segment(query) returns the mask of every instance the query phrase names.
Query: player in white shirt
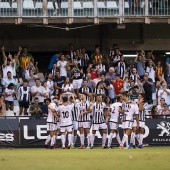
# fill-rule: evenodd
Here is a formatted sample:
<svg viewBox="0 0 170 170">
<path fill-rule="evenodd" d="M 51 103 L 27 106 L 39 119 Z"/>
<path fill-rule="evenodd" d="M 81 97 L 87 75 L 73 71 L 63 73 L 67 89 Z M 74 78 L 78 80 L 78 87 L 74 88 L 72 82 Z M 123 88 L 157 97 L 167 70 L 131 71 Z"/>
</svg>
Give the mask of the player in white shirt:
<svg viewBox="0 0 170 170">
<path fill-rule="evenodd" d="M 61 134 L 62 148 L 65 149 L 66 135 L 66 131 L 68 135 L 68 149 L 70 149 L 72 142 L 72 124 L 73 126 L 72 121 L 72 110 L 74 106 L 74 103 L 71 104 L 68 104 L 68 97 L 63 97 L 62 100 L 62 105 L 60 105 L 57 109 L 57 111 L 60 117 L 60 130 Z M 74 102 L 74 97 L 72 96 Z"/>
<path fill-rule="evenodd" d="M 102 102 L 102 96 L 101 94 L 97 94 L 96 98 L 96 102 L 95 103 L 91 103 L 87 109 L 87 111 L 93 112 L 92 113 L 92 132 L 90 141 L 91 143 L 91 149 L 93 149 L 94 142 L 95 138 L 96 131 L 99 131 L 101 129 L 103 133 L 102 140 L 102 148 L 106 148 L 105 143 L 106 145 L 107 135 L 107 131 L 108 115 L 109 109 L 105 110 L 104 111 L 105 105 L 106 104 Z"/>
<path fill-rule="evenodd" d="M 134 114 L 137 115 L 138 115 L 138 108 L 137 110 L 133 103 L 130 103 L 130 102 L 127 97 L 127 93 L 126 92 L 122 92 L 124 93 L 121 93 L 121 96 L 123 101 L 122 105 L 122 109 L 119 109 L 119 112 L 122 113 L 123 113 L 123 115 L 125 122 L 124 126 L 125 132 L 123 137 L 122 142 L 120 146 L 121 150 L 123 147 L 125 142 L 126 144 L 126 148 L 128 148 L 128 137 L 131 133 L 132 127 L 133 122 Z M 139 125 L 139 123 L 138 116 L 136 116 L 137 125 Z"/>
<path fill-rule="evenodd" d="M 121 144 L 121 142 L 118 129 L 118 125 L 119 111 L 119 107 L 120 109 L 122 105 L 120 96 L 117 96 L 117 101 L 115 103 L 111 104 L 110 109 L 110 121 L 109 119 L 110 128 L 111 132 L 110 130 L 110 135 L 108 141 L 108 148 L 110 148 L 112 141 L 112 139 L 116 137 L 116 138 L 120 146 Z"/>
<path fill-rule="evenodd" d="M 80 145 L 79 149 L 83 149 L 84 147 L 84 142 L 85 138 L 84 131 L 86 132 L 87 136 L 87 148 L 90 148 L 90 113 L 91 112 L 87 111 L 87 107 L 88 108 L 90 103 L 88 102 L 90 101 L 86 101 L 86 95 L 85 93 L 81 93 L 80 96 L 81 102 L 79 102 L 79 112 L 80 110 L 79 119 L 79 127 L 80 135 L 81 147 Z"/>
<path fill-rule="evenodd" d="M 45 146 L 47 149 L 48 145 L 48 144 L 50 141 L 51 139 L 50 149 L 51 149 L 55 148 L 55 144 L 56 138 L 55 133 L 56 129 L 56 125 L 58 117 L 56 113 L 57 107 L 55 103 L 53 103 L 55 102 L 51 103 L 51 99 L 46 99 L 46 103 L 48 106 L 48 110 L 47 125 L 47 131 L 51 132 L 50 133 L 47 138 L 45 142 Z"/>
</svg>

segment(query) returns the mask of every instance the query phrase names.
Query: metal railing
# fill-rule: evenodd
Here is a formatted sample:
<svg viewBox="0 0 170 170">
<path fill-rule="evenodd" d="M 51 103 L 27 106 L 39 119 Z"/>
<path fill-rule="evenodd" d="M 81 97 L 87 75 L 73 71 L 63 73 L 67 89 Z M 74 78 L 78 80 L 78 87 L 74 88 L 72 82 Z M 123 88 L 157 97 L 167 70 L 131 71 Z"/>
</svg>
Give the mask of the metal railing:
<svg viewBox="0 0 170 170">
<path fill-rule="evenodd" d="M 62 16 L 63 17 L 108 17 L 114 16 L 112 17 L 119 16 L 170 16 L 170 0 L 61 0 L 61 4 L 59 0 L 4 0 L 0 0 L 0 17 L 11 17 L 15 16 L 22 17 L 44 17 L 42 16 L 49 17 L 58 17 Z"/>
</svg>

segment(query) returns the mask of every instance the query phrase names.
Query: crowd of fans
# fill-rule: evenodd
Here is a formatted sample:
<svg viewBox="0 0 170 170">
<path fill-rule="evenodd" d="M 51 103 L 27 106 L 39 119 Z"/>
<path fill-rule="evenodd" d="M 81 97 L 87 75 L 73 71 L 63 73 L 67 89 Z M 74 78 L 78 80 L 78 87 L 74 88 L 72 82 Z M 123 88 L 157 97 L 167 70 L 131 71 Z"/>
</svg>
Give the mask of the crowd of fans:
<svg viewBox="0 0 170 170">
<path fill-rule="evenodd" d="M 142 50 L 142 51 L 137 52 L 137 57 L 128 61 L 126 59 L 120 51 L 120 50 L 115 43 L 107 55 L 101 53 L 98 45 L 95 46 L 95 51 L 90 55 L 87 54 L 85 48 L 74 50 L 74 45 L 70 43 L 68 52 L 59 52 L 52 57 L 48 66 L 48 70 L 44 76 L 39 77 L 38 64 L 39 63 L 34 61 L 34 57 L 28 52 L 26 47 L 19 47 L 17 54 L 5 53 L 5 48 L 3 45 L 2 50 L 3 62 L 2 67 L 0 89 L 0 116 L 6 116 L 8 111 L 12 111 L 15 116 L 16 112 L 14 108 L 14 101 L 18 100 L 19 106 L 19 115 L 32 115 L 33 117 L 44 116 L 48 115 L 48 109 L 44 102 L 46 98 L 56 99 L 61 100 L 62 95 L 73 95 L 79 101 L 79 93 L 85 93 L 87 96 L 86 100 L 94 101 L 97 94 L 102 94 L 104 102 L 108 105 L 114 102 L 115 97 L 122 92 L 127 92 L 130 100 L 138 101 L 139 94 L 144 93 L 145 95 L 145 100 L 149 105 L 153 106 L 151 112 L 151 118 L 158 117 L 161 115 L 169 115 L 170 113 L 169 107 L 170 103 L 170 58 L 166 58 L 166 70 L 160 61 L 156 61 L 154 55 L 150 51 L 146 53 Z"/>
</svg>

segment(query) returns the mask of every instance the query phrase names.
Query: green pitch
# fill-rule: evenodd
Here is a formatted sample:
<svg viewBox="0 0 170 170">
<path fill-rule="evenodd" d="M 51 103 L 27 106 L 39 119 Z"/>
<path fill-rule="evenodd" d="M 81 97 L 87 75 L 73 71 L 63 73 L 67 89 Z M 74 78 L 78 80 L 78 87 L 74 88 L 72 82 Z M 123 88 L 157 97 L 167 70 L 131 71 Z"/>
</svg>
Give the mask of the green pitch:
<svg viewBox="0 0 170 170">
<path fill-rule="evenodd" d="M 91 150 L 85 149 L 80 150 L 78 149 L 69 149 L 71 150 L 65 149 L 66 150 L 58 149 L 53 150 L 47 149 L 0 149 L 0 170 L 68 170 L 127 170 L 170 170 L 170 147 L 147 147 L 143 149 L 131 149 L 127 150 L 113 149 L 95 149 Z"/>
</svg>

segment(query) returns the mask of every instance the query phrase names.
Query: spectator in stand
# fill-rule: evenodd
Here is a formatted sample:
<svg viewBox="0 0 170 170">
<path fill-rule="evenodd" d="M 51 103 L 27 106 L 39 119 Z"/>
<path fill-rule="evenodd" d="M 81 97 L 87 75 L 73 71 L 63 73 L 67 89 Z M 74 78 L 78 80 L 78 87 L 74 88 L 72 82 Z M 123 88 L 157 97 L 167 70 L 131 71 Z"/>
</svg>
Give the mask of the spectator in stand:
<svg viewBox="0 0 170 170">
<path fill-rule="evenodd" d="M 34 65 L 34 60 L 33 56 L 29 53 L 28 52 L 27 47 L 23 47 L 22 50 L 22 52 L 19 57 L 20 64 L 22 75 L 23 80 L 25 76 L 25 70 L 28 62 L 29 64 L 30 60 Z"/>
<path fill-rule="evenodd" d="M 29 76 L 29 71 L 32 70 L 34 74 L 37 74 L 38 72 L 38 63 L 37 61 L 35 67 L 34 64 L 32 62 L 28 62 L 26 67 L 25 70 L 25 78 L 26 80 Z"/>
<path fill-rule="evenodd" d="M 105 73 L 106 71 L 106 67 L 103 63 L 101 58 L 100 60 L 99 58 L 98 63 L 96 66 L 96 70 L 97 69 L 99 73 Z"/>
<path fill-rule="evenodd" d="M 34 100 L 34 102 L 30 107 L 29 111 L 32 117 L 33 116 L 35 118 L 40 118 L 38 117 L 42 115 L 42 105 L 40 105 L 38 104 L 42 102 L 40 101 L 39 101 L 38 97 L 35 97 Z"/>
<path fill-rule="evenodd" d="M 139 91 L 138 86 L 135 86 L 130 90 L 129 95 L 130 100 L 136 101 L 137 102 L 138 101 Z"/>
<path fill-rule="evenodd" d="M 70 81 L 70 79 L 68 76 L 65 80 L 64 84 L 62 86 L 62 91 L 67 94 L 72 94 L 74 92 L 73 85 Z"/>
<path fill-rule="evenodd" d="M 163 108 L 164 110 L 165 99 L 163 98 L 160 99 L 160 103 L 161 104 L 157 105 L 158 112 L 160 116 L 161 115 Z"/>
<path fill-rule="evenodd" d="M 74 46 L 71 42 L 69 45 L 69 49 L 68 53 L 70 60 L 71 63 L 73 63 L 74 59 L 76 54 L 74 50 Z"/>
<path fill-rule="evenodd" d="M 106 96 L 104 86 L 104 84 L 101 80 L 98 84 L 98 86 L 94 89 L 93 94 L 93 96 L 96 96 L 97 94 L 101 94 L 103 98 L 103 100 Z"/>
<path fill-rule="evenodd" d="M 165 75 L 158 75 L 158 79 L 156 83 L 156 85 L 157 91 L 161 89 L 162 89 L 162 84 L 167 82 L 165 81 L 164 76 Z"/>
<path fill-rule="evenodd" d="M 5 90 L 5 98 L 6 110 L 7 112 L 9 108 L 12 112 L 13 110 L 13 105 L 14 107 L 13 101 L 14 103 L 14 97 L 16 97 L 16 93 L 17 94 L 15 90 L 14 89 L 15 85 L 12 83 L 10 83 Z"/>
<path fill-rule="evenodd" d="M 151 60 L 148 61 L 148 66 L 146 68 L 146 72 L 150 73 L 149 74 L 149 78 L 151 78 L 153 82 L 152 89 L 152 93 L 155 93 L 155 65 L 153 61 Z"/>
<path fill-rule="evenodd" d="M 118 47 L 117 49 L 116 47 L 115 51 L 114 58 L 113 58 L 111 63 L 113 63 L 112 66 L 117 67 L 118 62 L 119 62 L 121 57 L 121 53 Z"/>
<path fill-rule="evenodd" d="M 167 72 L 167 78 L 166 79 L 168 87 L 170 87 L 170 59 L 169 57 L 166 61 L 166 66 L 167 70 L 166 68 Z"/>
<path fill-rule="evenodd" d="M 106 75 L 106 79 L 111 83 L 113 83 L 113 82 L 115 79 L 115 72 L 114 67 L 110 67 L 109 70 Z"/>
<path fill-rule="evenodd" d="M 35 86 L 34 86 L 31 88 L 32 102 L 34 102 L 34 98 L 38 98 L 39 104 L 39 105 L 43 106 L 44 98 L 45 97 L 46 99 L 46 95 L 45 92 L 44 87 L 41 86 L 40 79 L 38 78 L 36 79 L 35 80 Z"/>
<path fill-rule="evenodd" d="M 49 95 L 53 94 L 54 90 L 54 83 L 52 79 L 52 74 L 50 73 L 48 73 L 47 78 L 47 82 L 46 80 L 47 86 L 47 87 L 49 90 L 50 94 Z M 49 98 L 49 97 L 48 96 L 48 98 Z"/>
<path fill-rule="evenodd" d="M 28 83 L 28 85 L 31 89 L 31 87 L 35 86 L 35 81 L 38 77 L 35 73 L 35 76 L 33 70 L 30 70 L 29 72 L 29 76 L 27 77 Z"/>
<path fill-rule="evenodd" d="M 156 81 L 160 80 L 159 79 L 159 77 L 158 79 L 159 75 L 163 75 L 164 74 L 163 69 L 163 67 L 161 65 L 161 61 L 159 61 L 157 62 L 156 71 L 155 70 L 156 74 L 155 77 L 156 75 Z"/>
<path fill-rule="evenodd" d="M 83 72 L 86 73 L 89 62 L 89 57 L 87 53 L 86 52 L 84 46 L 83 48 L 82 46 L 80 55 L 81 63 L 80 64 L 83 68 Z"/>
<path fill-rule="evenodd" d="M 118 95 L 120 94 L 120 91 L 123 87 L 123 80 L 121 79 L 119 74 L 116 74 L 116 80 L 113 81 L 113 86 L 115 90 L 115 94 Z"/>
<path fill-rule="evenodd" d="M 145 101 L 149 103 L 147 104 L 152 104 L 152 91 L 153 81 L 150 77 L 149 79 L 149 73 L 146 72 L 144 76 L 143 82 L 142 82 L 145 93 Z"/>
<path fill-rule="evenodd" d="M 157 106 L 153 106 L 151 110 L 151 114 L 150 116 L 151 120 L 153 118 L 158 118 L 159 116 L 158 110 Z"/>
<path fill-rule="evenodd" d="M 57 70 L 55 76 L 54 81 L 54 85 L 55 89 L 59 89 L 61 92 L 62 88 L 63 83 L 64 85 L 65 77 L 61 76 L 60 77 L 60 73 L 59 70 Z"/>
<path fill-rule="evenodd" d="M 67 77 L 67 61 L 65 61 L 65 58 L 63 54 L 62 53 L 61 58 L 57 63 L 57 67 L 59 68 L 60 72 L 60 76 Z"/>
<path fill-rule="evenodd" d="M 4 87 L 2 83 L 1 84 L 2 80 L 0 78 L 0 95 L 3 95 L 4 91 Z"/>
<path fill-rule="evenodd" d="M 131 71 L 130 79 L 132 79 L 135 83 L 136 85 L 137 83 L 138 78 L 140 78 L 135 67 L 133 68 L 132 69 L 132 73 Z"/>
<path fill-rule="evenodd" d="M 62 52 L 58 52 L 58 53 L 53 55 L 51 59 L 48 67 L 48 71 L 51 72 L 55 77 L 55 73 L 53 74 L 54 73 L 50 71 L 54 68 L 54 65 L 53 64 L 58 62 L 58 61 L 61 56 Z M 57 68 L 57 65 L 56 66 Z"/>
<path fill-rule="evenodd" d="M 30 94 L 30 87 L 28 85 L 28 80 L 24 79 L 26 80 L 23 80 L 23 84 L 20 88 L 19 86 L 18 93 L 18 97 L 19 105 L 20 109 L 19 114 L 21 116 L 24 109 L 24 115 L 28 115 L 27 110 L 29 108 Z"/>
<path fill-rule="evenodd" d="M 123 84 L 123 88 L 125 92 L 128 92 L 130 88 L 129 78 L 127 77 L 125 77 Z"/>
<path fill-rule="evenodd" d="M 143 85 L 140 78 L 138 78 L 137 83 L 139 89 L 139 93 L 140 93 L 144 94 L 145 92 L 143 86 Z"/>
<path fill-rule="evenodd" d="M 92 92 L 93 90 L 93 82 L 91 78 L 91 74 L 89 73 L 86 74 L 87 83 L 89 84 L 87 84 L 90 89 L 91 87 Z"/>
<path fill-rule="evenodd" d="M 164 115 L 162 116 L 160 117 L 162 118 L 167 118 L 166 114 L 167 115 L 169 115 L 170 117 L 170 111 L 168 106 L 165 102 L 163 106 L 164 108 L 161 113 L 161 115 Z"/>
<path fill-rule="evenodd" d="M 59 69 L 57 67 L 57 63 L 53 63 L 52 68 L 48 71 L 52 74 L 53 80 L 55 77 L 56 73 Z"/>
<path fill-rule="evenodd" d="M 10 83 L 11 83 L 15 85 L 16 85 L 16 81 L 12 78 L 12 74 L 9 70 L 7 73 L 7 78 L 3 79 L 3 83 L 2 83 L 5 89 Z"/>
<path fill-rule="evenodd" d="M 119 74 L 121 79 L 124 79 L 125 75 L 126 65 L 125 60 L 123 55 L 122 55 L 119 62 L 118 61 L 117 70 L 117 74 Z"/>
<path fill-rule="evenodd" d="M 51 99 L 52 101 L 55 97 L 57 100 L 60 100 L 60 96 L 59 89 L 55 89 L 52 95 L 51 94 Z"/>
<path fill-rule="evenodd" d="M 91 74 L 91 78 L 92 80 L 96 79 L 98 75 L 97 74 L 96 68 L 95 65 L 91 64 L 89 64 L 89 66 L 87 70 L 87 72 Z"/>
<path fill-rule="evenodd" d="M 11 72 L 12 76 L 13 79 L 13 73 L 14 63 L 12 59 L 12 56 L 9 52 L 8 58 L 5 53 L 5 49 L 6 48 L 2 47 L 2 51 L 4 63 L 2 66 L 3 75 L 3 79 L 7 78 L 7 72 Z"/>
<path fill-rule="evenodd" d="M 50 97 L 50 89 L 48 88 L 47 81 L 43 81 L 45 82 L 42 82 L 42 86 L 44 89 L 44 101 L 45 99 Z"/>
<path fill-rule="evenodd" d="M 5 108 L 6 110 L 5 106 L 4 97 L 1 93 L 0 95 L 0 116 L 5 116 L 6 114 L 5 113 Z"/>
<path fill-rule="evenodd" d="M 113 63 L 115 55 L 116 54 L 117 44 L 113 44 L 113 47 L 109 52 L 110 65 L 113 66 L 114 66 L 114 61 Z"/>
<path fill-rule="evenodd" d="M 130 59 L 129 62 L 128 66 L 126 67 L 129 67 L 129 74 L 131 75 L 133 72 L 133 68 L 137 69 L 136 68 L 136 62 L 135 64 L 134 60 Z"/>
<path fill-rule="evenodd" d="M 97 44 L 95 47 L 95 52 L 91 55 L 91 59 L 93 64 L 97 64 L 99 61 L 99 59 L 103 60 L 104 59 L 104 55 L 100 53 L 100 48 Z"/>
<path fill-rule="evenodd" d="M 167 103 L 168 106 L 170 106 L 170 89 L 167 89 L 167 84 L 165 83 L 162 84 L 162 90 L 161 88 L 158 92 L 158 104 L 160 104 L 160 99 L 163 98 L 164 98 L 166 103 Z"/>
<path fill-rule="evenodd" d="M 141 54 L 137 54 L 139 55 L 135 58 L 135 60 L 137 67 L 137 72 L 141 79 L 143 79 L 145 71 L 145 60 L 144 56 L 141 55 Z"/>
</svg>

